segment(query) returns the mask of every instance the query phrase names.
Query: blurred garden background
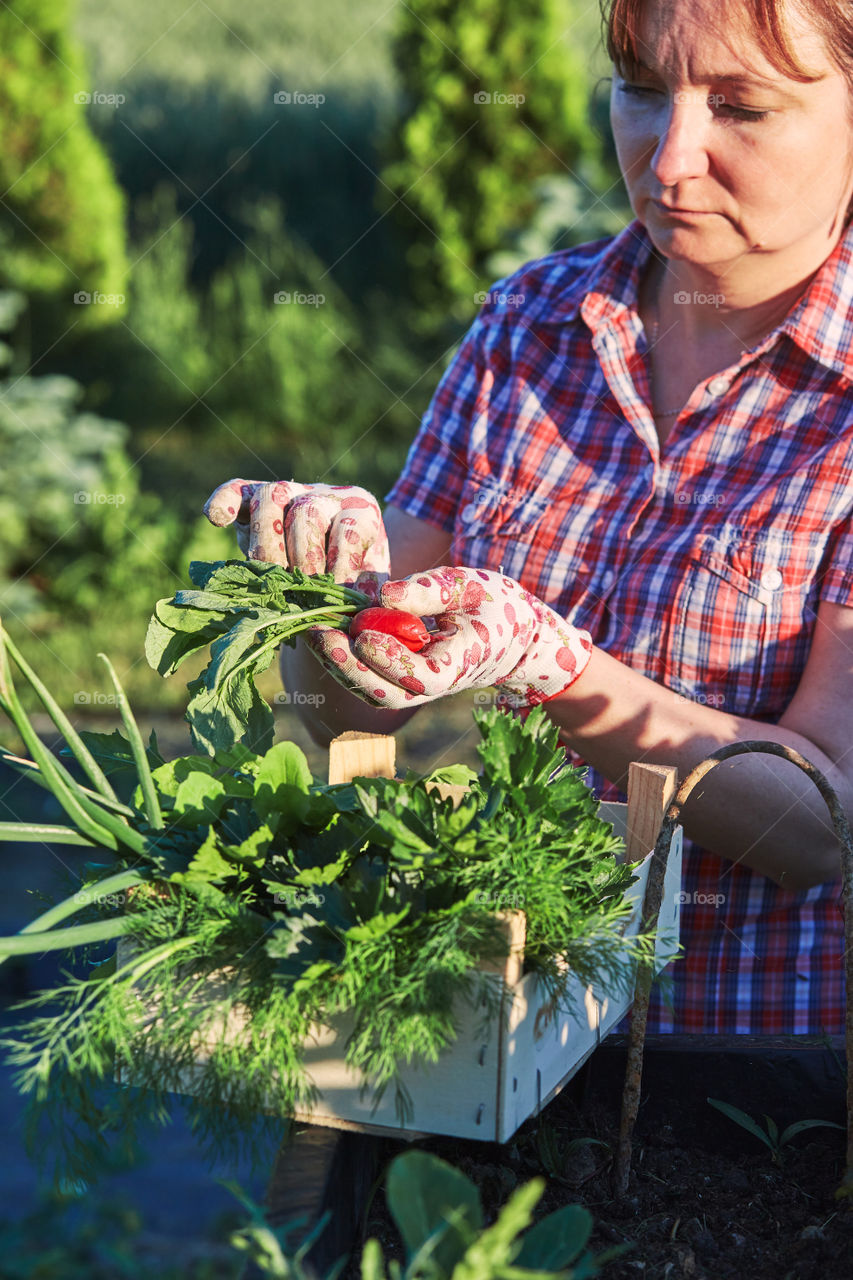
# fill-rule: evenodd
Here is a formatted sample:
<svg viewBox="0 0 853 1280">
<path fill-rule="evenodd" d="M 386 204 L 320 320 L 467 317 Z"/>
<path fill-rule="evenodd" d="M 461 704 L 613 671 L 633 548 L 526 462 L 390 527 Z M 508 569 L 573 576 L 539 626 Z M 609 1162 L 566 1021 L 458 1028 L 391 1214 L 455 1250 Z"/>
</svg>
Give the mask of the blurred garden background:
<svg viewBox="0 0 853 1280">
<path fill-rule="evenodd" d="M 153 601 L 184 585 L 187 561 L 236 554 L 231 535 L 208 528 L 199 511 L 211 488 L 228 477 L 359 483 L 382 497 L 398 470 L 439 379 L 488 286 L 531 258 L 615 232 L 629 219 L 607 127 L 608 65 L 601 49 L 599 11 L 590 0 L 327 0 L 295 4 L 152 0 L 12 0 L 0 9 L 0 428 L 0 615 L 54 692 L 81 714 L 97 711 L 96 652 L 109 652 L 137 709 L 177 709 L 185 698 L 183 682 L 163 682 L 143 661 L 142 640 Z"/>
<path fill-rule="evenodd" d="M 78 726 L 111 729 L 117 717 L 97 652 L 110 655 L 145 731 L 171 722 L 187 750 L 185 680 L 164 681 L 146 664 L 142 644 L 153 603 L 187 584 L 187 562 L 237 555 L 232 534 L 212 529 L 199 514 L 209 491 L 229 477 L 358 483 L 382 497 L 395 477 L 442 373 L 491 285 L 533 257 L 612 234 L 630 218 L 607 127 L 608 75 L 595 0 L 189 0 L 7 0 L 0 12 L 0 615 L 24 654 Z M 136 1209 L 114 1211 L 89 1205 L 82 1223 L 57 1225 L 84 1193 L 77 1187 L 32 1213 L 39 1178 L 23 1156 L 19 1099 L 4 1067 L 0 1103 L 0 1192 L 14 1228 L 0 1222 L 0 1276 L 142 1275 L 135 1239 L 140 1204 L 166 1243 L 150 1274 L 172 1275 L 176 1212 L 202 1231 L 234 1201 L 202 1171 L 185 1127 L 152 1139 L 153 1165 L 131 1185 Z M 1 930 L 14 933 L 37 912 L 37 901 L 80 872 L 79 858 L 31 845 L 6 845 Z M 5 768 L 0 773 L 0 817 L 61 821 L 58 808 Z M 55 980 L 57 961 L 3 967 L 0 988 L 4 1002 Z M 439 715 L 448 757 L 476 763 L 468 705 Z M 316 756 L 291 710 L 283 707 L 282 729 Z M 231 1274 L 203 1256 L 197 1271 L 177 1261 L 175 1275 Z M 402 753 L 406 765 L 431 767 L 413 739 Z M 279 688 L 274 668 L 264 693 Z"/>
</svg>

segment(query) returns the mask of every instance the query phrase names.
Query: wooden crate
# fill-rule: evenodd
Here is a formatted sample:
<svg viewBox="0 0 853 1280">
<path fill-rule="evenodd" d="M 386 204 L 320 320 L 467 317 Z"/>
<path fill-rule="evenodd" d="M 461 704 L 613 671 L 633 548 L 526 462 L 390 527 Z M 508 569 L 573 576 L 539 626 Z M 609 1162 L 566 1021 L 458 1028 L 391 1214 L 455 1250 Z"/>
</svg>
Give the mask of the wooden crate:
<svg viewBox="0 0 853 1280">
<path fill-rule="evenodd" d="M 296 1112 L 296 1119 L 314 1124 L 407 1138 L 436 1133 L 502 1143 L 563 1088 L 630 1007 L 630 998 L 613 999 L 594 985 L 569 984 L 571 1010 L 553 1007 L 535 974 L 522 975 L 525 919 L 521 911 L 501 913 L 513 948 L 506 961 L 485 971 L 497 997 L 503 997 L 503 1016 L 486 1021 L 482 1012 L 463 1003 L 459 1009 L 457 1038 L 437 1063 L 405 1067 L 400 1073 L 414 1110 L 408 1125 L 400 1124 L 393 1085 L 376 1106 L 370 1087 L 344 1063 L 345 1044 L 352 1027 L 351 1017 L 339 1016 L 330 1027 L 317 1027 L 305 1046 L 304 1066 L 322 1096 L 312 1108 Z M 676 788 L 675 768 L 631 764 L 628 804 L 603 803 L 598 810 L 625 842 L 625 856 L 633 863 L 637 879 L 625 895 L 635 908 L 623 931 L 625 937 L 637 934 L 654 843 L 664 810 Z M 380 735 L 347 734 L 333 743 L 330 755 L 330 781 L 342 782 L 356 776 L 394 776 L 394 740 Z M 671 845 L 656 944 L 656 969 L 662 968 L 679 949 L 682 829 L 677 828 Z M 232 1014 L 226 1034 L 240 1035 L 240 1019 Z M 442 792 L 460 798 L 467 788 L 441 787 Z M 184 1092 L 193 1093 L 193 1069 L 186 1073 Z M 131 944 L 120 940 L 120 951 Z"/>
</svg>

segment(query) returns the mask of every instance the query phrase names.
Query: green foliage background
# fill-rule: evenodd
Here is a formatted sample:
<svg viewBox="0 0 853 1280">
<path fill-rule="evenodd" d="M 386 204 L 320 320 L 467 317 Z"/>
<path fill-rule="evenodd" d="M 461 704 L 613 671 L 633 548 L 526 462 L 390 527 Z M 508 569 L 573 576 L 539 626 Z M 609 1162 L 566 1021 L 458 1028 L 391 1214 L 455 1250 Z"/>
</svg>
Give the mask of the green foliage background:
<svg viewBox="0 0 853 1280">
<path fill-rule="evenodd" d="M 175 706 L 181 695 L 140 663 L 142 634 L 153 600 L 172 593 L 190 557 L 219 559 L 232 553 L 231 535 L 201 527 L 199 511 L 212 487 L 231 476 L 359 483 L 382 496 L 393 481 L 442 372 L 477 309 L 476 294 L 532 257 L 616 231 L 628 217 L 607 135 L 597 10 L 575 0 L 420 0 L 388 6 L 385 0 L 318 0 L 310 6 L 220 0 L 176 9 L 165 0 L 138 6 L 113 0 L 14 0 L 0 10 L 0 281 L 15 315 L 4 329 L 12 348 L 0 389 L 1 509 L 7 535 L 0 563 L 0 611 L 20 640 L 37 636 L 44 675 L 67 694 L 90 687 L 96 649 L 110 651 L 137 705 Z M 524 107 L 474 104 L 480 88 L 526 95 Z M 125 296 L 123 305 L 73 303 L 77 292 Z M 276 103 L 280 92 L 323 96 L 323 102 Z M 277 303 L 281 294 L 323 301 Z M 74 504 L 78 490 L 102 497 Z"/>
<path fill-rule="evenodd" d="M 556 167 L 596 169 L 601 157 L 601 141 L 587 126 L 587 85 L 581 48 L 565 32 L 567 7 L 563 0 L 470 0 L 466 4 L 448 5 L 445 0 L 422 0 L 401 11 L 394 47 L 396 65 L 409 69 L 403 92 L 403 118 L 394 122 L 388 142 L 389 161 L 383 172 L 383 206 L 394 211 L 405 231 L 414 291 L 427 313 L 461 322 L 469 318 L 474 293 L 489 287 L 488 259 L 510 232 L 521 230 L 536 212 L 536 179 L 552 174 Z"/>
<path fill-rule="evenodd" d="M 85 125 L 82 104 L 74 98 L 87 92 L 83 55 L 77 41 L 70 37 L 68 0 L 18 0 L 0 7 L 0 184 L 3 212 L 0 240 L 4 281 L 30 293 L 39 306 L 42 323 L 47 331 L 57 331 L 73 310 L 72 294 L 78 290 L 116 295 L 122 293 L 127 269 L 124 248 L 124 200 L 103 147 Z M 105 317 L 101 308 L 80 308 L 76 320 L 87 326 Z"/>
</svg>

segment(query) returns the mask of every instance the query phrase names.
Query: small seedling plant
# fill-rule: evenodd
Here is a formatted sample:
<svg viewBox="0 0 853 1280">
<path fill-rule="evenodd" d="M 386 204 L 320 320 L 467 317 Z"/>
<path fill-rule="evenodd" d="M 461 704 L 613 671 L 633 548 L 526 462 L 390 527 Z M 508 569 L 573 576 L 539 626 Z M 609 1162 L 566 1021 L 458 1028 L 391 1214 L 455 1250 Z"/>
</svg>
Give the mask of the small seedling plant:
<svg viewBox="0 0 853 1280">
<path fill-rule="evenodd" d="M 532 1225 L 534 1210 L 546 1186 L 542 1178 L 532 1180 L 514 1192 L 492 1225 L 486 1226 L 478 1188 L 463 1172 L 431 1154 L 415 1150 L 399 1155 L 391 1162 L 386 1181 L 386 1200 L 405 1249 L 405 1261 L 387 1260 L 378 1239 L 368 1239 L 363 1249 L 360 1270 L 361 1280 L 593 1280 L 606 1262 L 624 1253 L 628 1246 L 618 1245 L 596 1255 L 588 1247 L 593 1225 L 591 1214 L 580 1205 L 565 1205 Z M 303 1265 L 304 1257 L 325 1226 L 328 1218 L 321 1221 L 294 1256 L 286 1242 L 293 1228 L 274 1230 L 267 1226 L 263 1211 L 240 1195 L 253 1220 L 232 1238 L 232 1243 L 244 1250 L 263 1274 L 293 1280 L 308 1280 L 309 1272 Z M 346 1261 L 338 1262 L 324 1280 L 337 1280 Z"/>
<path fill-rule="evenodd" d="M 818 1119 L 806 1119 L 792 1123 L 780 1132 L 777 1124 L 769 1115 L 764 1115 L 765 1128 L 761 1126 L 753 1117 L 733 1105 L 716 1099 L 708 1098 L 708 1103 L 762 1142 L 769 1150 L 774 1164 L 782 1166 L 784 1157 L 784 1149 L 790 1141 L 801 1133 L 814 1128 L 831 1128 L 843 1130 L 843 1126 L 834 1122 Z"/>
<path fill-rule="evenodd" d="M 390 1166 L 386 1186 L 387 1203 L 406 1247 L 406 1265 L 390 1262 L 387 1273 L 379 1242 L 369 1239 L 362 1254 L 362 1280 L 488 1280 L 580 1280 L 598 1275 L 602 1264 L 625 1251 L 620 1245 L 596 1256 L 587 1248 L 593 1225 L 592 1216 L 580 1205 L 565 1205 L 531 1226 L 534 1210 L 544 1191 L 545 1179 L 536 1178 L 514 1191 L 493 1224 L 486 1227 L 478 1189 L 461 1171 L 430 1154 L 413 1150 L 397 1157 Z"/>
<path fill-rule="evenodd" d="M 124 732 L 79 734 L 8 636 L 0 630 L 0 704 L 29 754 L 1 753 L 6 762 L 51 791 L 68 815 L 65 826 L 22 821 L 0 824 L 0 839 L 77 844 L 93 850 L 82 885 L 15 935 L 0 939 L 0 958 L 58 950 L 68 953 L 71 965 L 62 984 L 23 1003 L 18 1022 L 3 1043 L 20 1090 L 31 1098 L 42 1149 L 54 1151 L 63 1176 L 92 1178 L 105 1154 L 108 1134 L 118 1131 L 130 1149 L 138 1122 L 166 1117 L 168 1099 L 193 1072 L 191 1119 L 215 1155 L 236 1141 L 262 1111 L 285 1117 L 317 1097 L 303 1065 L 303 1046 L 312 1030 L 350 1017 L 345 1061 L 368 1082 L 377 1102 L 392 1083 L 401 1123 L 411 1119 L 410 1102 L 398 1074 L 403 1064 L 435 1061 L 453 1042 L 461 1018 L 495 1018 L 497 996 L 479 966 L 507 955 L 509 944 L 492 904 L 509 900 L 524 906 L 527 936 L 524 963 L 559 1007 L 574 976 L 614 993 L 630 990 L 638 963 L 653 963 L 654 935 L 623 938 L 632 868 L 613 857 L 621 847 L 579 772 L 567 767 L 556 729 L 538 707 L 524 724 L 495 708 L 476 711 L 482 772 L 455 767 L 430 777 L 364 778 L 335 787 L 316 782 L 300 749 L 289 741 L 259 747 L 241 673 L 254 668 L 245 653 L 230 668 L 237 683 L 210 682 L 221 696 L 227 746 L 165 761 L 152 734 L 146 745 L 108 659 Z M 65 741 L 64 753 L 51 753 L 32 727 L 15 688 L 14 667 L 37 694 Z M 469 791 L 457 807 L 429 788 L 430 781 L 467 782 Z M 211 746 L 211 711 L 190 705 L 194 736 Z M 192 649 L 200 633 L 174 631 L 172 655 Z M 104 1090 L 117 1073 L 124 1087 Z"/>
</svg>

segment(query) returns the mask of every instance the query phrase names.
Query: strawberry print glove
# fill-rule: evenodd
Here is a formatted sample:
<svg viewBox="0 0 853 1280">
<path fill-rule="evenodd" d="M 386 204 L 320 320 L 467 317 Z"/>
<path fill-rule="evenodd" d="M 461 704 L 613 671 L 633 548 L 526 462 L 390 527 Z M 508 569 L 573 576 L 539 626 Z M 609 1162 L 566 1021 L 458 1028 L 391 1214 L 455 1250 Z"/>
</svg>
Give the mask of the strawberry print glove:
<svg viewBox="0 0 853 1280">
<path fill-rule="evenodd" d="M 360 487 L 301 484 L 290 480 L 267 483 L 233 479 L 218 487 L 205 503 L 204 514 L 217 527 L 234 523 L 240 549 L 248 558 L 298 568 L 308 574 L 330 572 L 337 582 L 354 585 L 374 596 L 389 573 L 389 548 L 379 505 L 370 493 Z"/>
<path fill-rule="evenodd" d="M 379 594 L 380 605 L 435 621 L 436 635 L 421 652 L 414 652 L 396 638 L 375 630 L 363 630 L 353 641 L 344 630 L 319 626 L 305 633 L 312 650 L 331 674 L 353 693 L 372 704 L 400 710 L 465 690 L 496 687 L 508 706 L 519 708 L 543 702 L 566 690 L 586 668 L 593 645 L 589 633 L 573 627 L 514 580 L 494 572 L 456 567 L 444 567 L 383 584 Z"/>
</svg>

